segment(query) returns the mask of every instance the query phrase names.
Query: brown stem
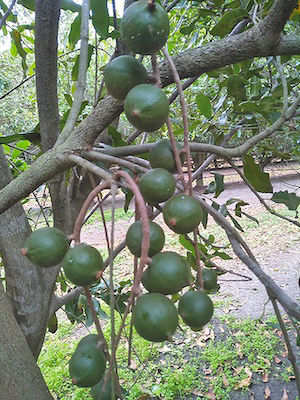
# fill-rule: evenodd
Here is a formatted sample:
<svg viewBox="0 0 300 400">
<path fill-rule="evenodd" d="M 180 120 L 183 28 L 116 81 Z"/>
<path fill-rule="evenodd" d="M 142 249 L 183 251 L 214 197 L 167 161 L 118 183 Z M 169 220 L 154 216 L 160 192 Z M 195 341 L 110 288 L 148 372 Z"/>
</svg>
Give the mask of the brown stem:
<svg viewBox="0 0 300 400">
<path fill-rule="evenodd" d="M 110 187 L 110 182 L 107 181 L 100 184 L 93 189 L 88 196 L 85 201 L 79 213 L 75 222 L 73 233 L 73 237 L 76 245 L 80 243 L 80 235 L 81 229 L 86 213 L 88 210 L 93 200 L 101 191 Z"/>
<path fill-rule="evenodd" d="M 128 173 L 124 171 L 117 171 L 115 174 L 115 178 L 125 178 L 130 188 L 134 194 L 139 213 L 140 213 L 142 225 L 142 246 L 141 251 L 140 264 L 137 270 L 125 312 L 124 312 L 120 328 L 115 342 L 116 346 L 118 345 L 125 322 L 127 316 L 133 303 L 134 298 L 140 294 L 140 288 L 139 288 L 145 264 L 149 261 L 148 254 L 150 242 L 150 233 L 149 220 L 146 206 L 143 198 L 137 185 Z"/>
<path fill-rule="evenodd" d="M 281 316 L 281 314 L 275 299 L 272 297 L 270 297 L 275 313 L 284 337 L 284 340 L 286 344 L 288 351 L 288 357 L 292 365 L 295 376 L 296 385 L 297 385 L 298 394 L 300 397 L 300 370 L 297 364 L 296 358 L 291 345 L 285 325 Z"/>
<path fill-rule="evenodd" d="M 162 86 L 162 84 L 160 76 L 159 66 L 158 66 L 156 54 L 152 54 L 154 55 L 151 55 L 151 59 L 152 67 L 153 77 L 155 81 L 156 86 L 161 88 Z"/>
<path fill-rule="evenodd" d="M 166 123 L 168 130 L 171 145 L 174 156 L 178 174 L 183 185 L 184 191 L 186 193 L 188 193 L 188 186 L 186 181 L 185 180 L 184 176 L 181 162 L 178 149 L 177 150 L 176 142 L 171 123 L 170 119 L 168 116 Z"/>
<path fill-rule="evenodd" d="M 193 231 L 193 234 L 194 238 L 193 245 L 195 250 L 196 260 L 197 276 L 196 281 L 197 279 L 197 288 L 198 286 L 200 290 L 203 290 L 204 288 L 202 274 L 202 266 L 200 260 L 200 253 L 198 245 L 198 240 L 197 229 Z"/>
<path fill-rule="evenodd" d="M 186 104 L 182 87 L 179 75 L 175 65 L 167 50 L 167 48 L 163 48 L 162 51 L 168 63 L 173 74 L 176 85 L 178 90 L 181 106 L 183 120 L 184 134 L 184 151 L 186 156 L 189 186 L 189 193 L 191 196 L 193 195 L 192 178 L 191 154 L 190 151 L 189 139 L 188 116 Z"/>
<path fill-rule="evenodd" d="M 89 287 L 85 286 L 87 287 L 84 287 L 86 297 L 88 304 L 88 308 L 89 306 L 98 334 L 100 347 L 101 347 L 108 362 L 110 358 L 107 343 L 103 334 L 98 318 L 92 299 Z"/>
<path fill-rule="evenodd" d="M 97 198 L 98 202 L 97 206 L 98 206 L 100 211 L 103 224 L 106 241 L 107 246 L 108 254 L 110 254 L 110 244 L 108 235 L 108 231 L 105 217 L 102 203 L 103 201 L 102 195 L 100 191 L 98 194 L 97 192 Z M 90 172 L 88 173 L 89 177 L 94 189 L 97 186 L 93 175 Z"/>
</svg>

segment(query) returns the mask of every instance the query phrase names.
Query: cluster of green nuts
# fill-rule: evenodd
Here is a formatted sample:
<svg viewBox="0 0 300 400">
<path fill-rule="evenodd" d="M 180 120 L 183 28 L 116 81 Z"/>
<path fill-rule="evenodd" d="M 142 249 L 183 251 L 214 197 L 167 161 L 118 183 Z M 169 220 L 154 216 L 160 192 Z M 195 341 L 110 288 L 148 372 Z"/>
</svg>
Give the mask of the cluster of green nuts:
<svg viewBox="0 0 300 400">
<path fill-rule="evenodd" d="M 162 251 L 165 241 L 164 230 L 157 224 L 150 220 L 150 245 L 148 255 L 152 257 L 151 262 L 143 274 L 142 283 L 148 293 L 139 297 L 132 315 L 134 325 L 137 331 L 143 338 L 156 342 L 170 340 L 178 325 L 179 314 L 184 322 L 194 330 L 200 330 L 211 318 L 213 314 L 213 303 L 205 291 L 190 290 L 180 297 L 177 309 L 172 300 L 165 296 L 177 294 L 185 287 L 192 285 L 193 279 L 190 268 L 183 257 L 172 251 Z M 162 209 L 164 220 L 170 229 L 179 234 L 186 234 L 195 230 L 200 223 L 202 216 L 202 209 L 198 201 L 190 196 L 182 194 L 174 194 L 176 181 L 172 173 L 176 172 L 176 164 L 170 141 L 166 139 L 162 139 L 153 146 L 149 155 L 150 164 L 153 169 L 144 174 L 137 183 L 145 201 L 152 206 L 167 201 Z M 135 256 L 140 257 L 142 242 L 142 224 L 140 219 L 131 225 L 127 231 L 126 240 L 127 247 Z M 213 270 L 206 268 L 203 272 L 204 289 L 211 290 L 217 288 L 217 275 Z M 176 144 L 179 151 L 181 146 Z"/>
<path fill-rule="evenodd" d="M 214 306 L 206 291 L 189 290 L 179 298 L 178 309 L 168 295 L 175 295 L 184 288 L 193 284 L 193 277 L 185 258 L 172 251 L 162 251 L 165 243 L 164 230 L 157 224 L 150 220 L 150 246 L 148 255 L 152 259 L 142 276 L 142 283 L 147 292 L 139 297 L 133 310 L 132 317 L 135 328 L 139 335 L 148 340 L 158 342 L 171 339 L 177 327 L 180 315 L 183 321 L 194 330 L 199 330 L 212 318 Z M 104 78 L 108 92 L 114 97 L 124 101 L 124 110 L 129 121 L 137 129 L 149 132 L 159 129 L 167 119 L 169 110 L 169 102 L 164 92 L 159 88 L 149 83 L 148 74 L 142 63 L 132 56 L 124 55 L 114 59 L 105 67 Z M 202 210 L 198 201 L 189 195 L 175 193 L 176 180 L 173 175 L 176 171 L 176 165 L 172 147 L 168 139 L 162 139 L 154 145 L 149 154 L 149 159 L 152 169 L 141 177 L 138 184 L 145 202 L 152 206 L 165 202 L 162 209 L 164 221 L 170 229 L 179 234 L 186 234 L 195 230 L 202 220 Z M 68 238 L 58 229 L 48 227 L 35 230 L 27 240 L 22 251 L 34 264 L 44 268 L 52 267 L 62 264 L 66 277 L 77 286 L 88 286 L 100 279 L 104 268 L 101 254 L 93 247 L 82 243 L 70 248 Z M 132 52 L 144 55 L 153 54 L 163 47 L 169 35 L 169 22 L 167 13 L 159 4 L 145 0 L 139 0 L 126 9 L 121 24 L 122 39 Z M 95 399 L 111 399 L 111 381 L 105 377 L 106 359 L 97 335 L 88 335 L 80 341 L 69 363 L 69 370 L 73 383 L 81 387 L 91 387 L 91 396 Z M 141 221 L 136 221 L 129 228 L 126 237 L 128 249 L 136 256 L 140 258 L 143 234 Z M 203 269 L 204 289 L 209 290 L 217 287 L 217 275 L 210 269 Z M 182 147 L 176 143 L 179 152 Z"/>
<path fill-rule="evenodd" d="M 168 99 L 164 92 L 159 88 L 149 83 L 148 75 L 146 70 L 142 63 L 133 57 L 128 55 L 124 55 L 113 59 L 106 67 L 104 71 L 104 78 L 108 92 L 114 97 L 124 101 L 124 107 L 125 113 L 130 123 L 136 128 L 143 131 L 151 132 L 157 130 L 162 126 L 168 117 L 169 107 Z M 168 16 L 164 9 L 158 3 L 149 4 L 148 0 L 139 0 L 128 7 L 125 12 L 121 24 L 121 29 L 122 39 L 132 52 L 140 54 L 152 54 L 160 50 L 167 40 L 169 33 L 169 23 Z"/>
</svg>

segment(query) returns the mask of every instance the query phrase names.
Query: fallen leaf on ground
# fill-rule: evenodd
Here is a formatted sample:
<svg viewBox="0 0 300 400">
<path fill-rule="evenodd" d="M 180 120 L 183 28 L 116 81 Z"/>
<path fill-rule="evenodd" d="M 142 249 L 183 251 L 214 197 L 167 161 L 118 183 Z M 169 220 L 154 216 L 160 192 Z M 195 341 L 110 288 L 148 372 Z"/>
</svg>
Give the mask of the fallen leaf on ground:
<svg viewBox="0 0 300 400">
<path fill-rule="evenodd" d="M 248 367 L 247 368 L 246 366 L 245 371 L 248 376 L 249 377 L 245 378 L 238 383 L 234 388 L 236 389 L 240 389 L 241 388 L 250 386 L 252 378 L 252 373 Z"/>
<path fill-rule="evenodd" d="M 225 374 L 224 373 L 222 378 L 224 387 L 228 387 L 229 385 L 228 379 L 227 378 Z"/>
<path fill-rule="evenodd" d="M 244 367 L 242 366 L 241 366 L 237 368 L 234 368 L 235 375 L 239 375 L 241 371 L 242 371 Z"/>
<path fill-rule="evenodd" d="M 137 369 L 137 365 L 135 361 L 136 360 L 131 360 L 130 362 L 129 369 L 136 370 Z"/>
<path fill-rule="evenodd" d="M 219 329 L 221 333 L 224 333 L 225 331 L 223 327 L 221 326 L 219 326 Z"/>
<path fill-rule="evenodd" d="M 216 397 L 214 393 L 213 392 L 212 386 L 211 388 L 210 386 L 208 393 L 209 399 L 212 400 L 216 400 Z"/>
<path fill-rule="evenodd" d="M 281 363 L 282 361 L 279 357 L 275 356 L 274 359 L 277 364 Z"/>
<path fill-rule="evenodd" d="M 240 359 L 243 359 L 244 356 L 241 350 L 241 346 L 242 347 L 240 343 L 236 343 L 235 346 L 237 349 L 238 355 Z"/>
<path fill-rule="evenodd" d="M 295 376 L 293 374 L 292 376 L 288 376 L 288 379 L 291 380 L 295 380 Z"/>
<path fill-rule="evenodd" d="M 262 377 L 263 382 L 266 383 L 269 381 L 269 374 L 268 373 L 264 373 Z"/>
<path fill-rule="evenodd" d="M 281 400 L 288 400 L 288 395 L 286 389 L 284 388 L 283 396 Z"/>
<path fill-rule="evenodd" d="M 270 391 L 269 387 L 268 386 L 265 388 L 264 399 L 270 399 L 271 392 Z"/>
<path fill-rule="evenodd" d="M 191 394 L 195 395 L 196 396 L 201 396 L 201 397 L 205 395 L 204 393 L 196 389 L 195 388 L 192 392 L 191 390 Z"/>
<path fill-rule="evenodd" d="M 164 353 L 170 352 L 171 351 L 171 347 L 170 349 L 167 345 L 164 345 L 163 347 L 159 349 L 159 352 Z"/>
<path fill-rule="evenodd" d="M 282 337 L 282 333 L 283 334 L 281 330 L 278 330 L 277 333 L 278 336 L 281 337 Z"/>
</svg>

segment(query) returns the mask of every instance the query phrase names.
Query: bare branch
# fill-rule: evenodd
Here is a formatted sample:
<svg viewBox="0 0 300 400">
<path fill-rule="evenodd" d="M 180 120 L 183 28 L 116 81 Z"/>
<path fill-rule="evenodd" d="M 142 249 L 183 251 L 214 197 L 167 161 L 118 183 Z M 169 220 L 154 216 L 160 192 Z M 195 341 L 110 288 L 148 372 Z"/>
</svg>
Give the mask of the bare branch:
<svg viewBox="0 0 300 400">
<path fill-rule="evenodd" d="M 4 25 L 6 20 L 13 8 L 16 2 L 16 0 L 12 0 L 11 4 L 10 5 L 7 10 L 3 16 L 0 21 L 0 29 L 1 29 L 3 25 Z"/>
</svg>

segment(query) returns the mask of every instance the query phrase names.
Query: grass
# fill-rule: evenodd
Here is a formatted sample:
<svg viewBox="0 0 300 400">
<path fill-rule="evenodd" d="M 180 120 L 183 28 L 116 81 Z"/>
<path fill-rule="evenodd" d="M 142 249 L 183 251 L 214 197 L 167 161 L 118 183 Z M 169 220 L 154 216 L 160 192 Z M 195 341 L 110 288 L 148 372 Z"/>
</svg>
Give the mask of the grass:
<svg viewBox="0 0 300 400">
<path fill-rule="evenodd" d="M 169 400 L 201 394 L 201 398 L 209 399 L 209 390 L 212 390 L 217 400 L 230 400 L 229 393 L 238 390 L 245 391 L 251 383 L 255 380 L 254 376 L 249 379 L 249 375 L 256 373 L 257 379 L 261 380 L 262 374 L 276 372 L 272 365 L 274 357 L 282 352 L 282 345 L 276 331 L 273 327 L 255 320 L 243 320 L 228 316 L 222 316 L 208 324 L 205 330 L 195 333 L 181 323 L 183 331 L 178 329 L 173 342 L 154 344 L 141 338 L 134 331 L 132 345 L 131 369 L 127 367 L 128 347 L 126 338 L 121 340 L 117 353 L 117 360 L 121 385 L 126 391 L 126 400 L 132 400 L 149 396 Z M 89 389 L 76 387 L 71 384 L 68 369 L 68 362 L 80 338 L 75 338 L 76 326 L 63 321 L 55 334 L 47 334 L 45 343 L 39 359 L 39 365 L 46 382 L 55 399 L 68 400 L 90 399 L 89 394 Z M 290 367 L 283 366 L 277 378 L 284 382 L 288 382 L 292 372 Z M 110 324 L 107 323 L 104 330 L 105 338 L 110 342 Z M 206 330 L 214 332 L 214 337 L 205 340 Z M 116 317 L 116 331 L 120 325 L 120 318 Z M 126 329 L 127 335 L 129 331 L 129 318 Z M 108 306 L 103 305 L 104 310 L 108 313 Z"/>
</svg>

